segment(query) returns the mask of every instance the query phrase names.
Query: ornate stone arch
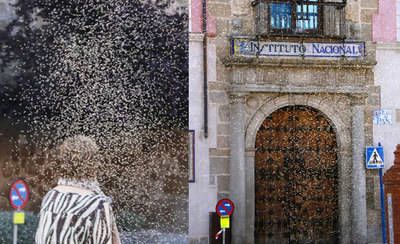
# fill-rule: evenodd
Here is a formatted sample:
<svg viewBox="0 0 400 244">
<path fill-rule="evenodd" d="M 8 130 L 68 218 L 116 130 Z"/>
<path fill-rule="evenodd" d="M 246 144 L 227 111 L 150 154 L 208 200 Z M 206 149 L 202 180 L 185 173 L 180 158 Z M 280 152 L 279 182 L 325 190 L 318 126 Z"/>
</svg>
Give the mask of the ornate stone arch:
<svg viewBox="0 0 400 244">
<path fill-rule="evenodd" d="M 246 124 L 245 131 L 246 159 L 246 205 L 248 220 L 246 224 L 248 226 L 247 233 L 252 233 L 247 241 L 252 244 L 254 236 L 254 220 L 255 206 L 254 202 L 255 196 L 255 182 L 254 178 L 255 162 L 255 145 L 256 135 L 260 126 L 269 115 L 280 108 L 293 105 L 302 105 L 311 107 L 322 112 L 331 123 L 336 132 L 338 150 L 339 188 L 339 211 L 340 235 L 341 243 L 350 243 L 351 241 L 351 214 L 351 206 L 352 192 L 351 188 L 352 182 L 352 162 L 351 123 L 351 119 L 345 117 L 345 115 L 336 109 L 333 101 L 320 96 L 304 95 L 292 95 L 285 95 L 269 99 L 262 104 L 249 119 Z"/>
<path fill-rule="evenodd" d="M 336 131 L 338 138 L 338 146 L 340 147 L 345 142 L 350 140 L 350 133 L 348 130 L 349 127 L 344 123 L 340 115 L 342 111 L 337 111 L 332 103 L 321 97 L 315 96 L 291 95 L 284 95 L 269 100 L 262 104 L 257 110 L 250 118 L 247 122 L 246 127 L 246 148 L 254 148 L 256 134 L 259 128 L 267 116 L 268 116 L 273 112 L 283 107 L 293 105 L 300 105 L 309 106 L 314 108 L 320 111 L 330 120 Z"/>
</svg>

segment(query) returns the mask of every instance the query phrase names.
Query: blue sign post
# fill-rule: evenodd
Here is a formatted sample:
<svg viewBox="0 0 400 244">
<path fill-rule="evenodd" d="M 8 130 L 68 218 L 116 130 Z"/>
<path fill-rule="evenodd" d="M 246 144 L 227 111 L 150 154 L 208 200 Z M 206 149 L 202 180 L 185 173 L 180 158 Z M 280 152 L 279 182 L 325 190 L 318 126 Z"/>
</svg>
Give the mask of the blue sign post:
<svg viewBox="0 0 400 244">
<path fill-rule="evenodd" d="M 384 161 L 384 157 L 383 148 L 380 143 L 378 143 L 378 147 L 366 147 L 366 168 L 369 169 L 378 169 L 379 171 L 380 190 L 381 204 L 381 215 L 382 221 L 381 219 L 382 227 L 382 235 L 383 243 L 387 243 L 386 236 L 386 225 L 385 221 L 386 217 L 385 215 L 384 194 L 383 175 Z"/>
<path fill-rule="evenodd" d="M 233 214 L 234 210 L 235 207 L 233 202 L 229 199 L 220 199 L 216 205 L 216 212 L 217 214 L 220 218 L 220 223 L 221 231 L 217 232 L 216 239 L 218 239 L 218 237 L 221 233 L 222 231 L 222 240 L 223 244 L 225 244 L 225 230 L 226 228 L 230 228 L 230 221 L 229 216 Z"/>
<path fill-rule="evenodd" d="M 11 206 L 17 211 L 14 214 L 13 221 L 14 225 L 13 236 L 13 244 L 17 244 L 18 234 L 18 224 L 24 224 L 25 220 L 25 214 L 21 210 L 25 207 L 28 202 L 29 198 L 29 190 L 28 186 L 23 180 L 19 179 L 14 182 L 11 186 L 9 194 L 9 199 Z"/>
</svg>

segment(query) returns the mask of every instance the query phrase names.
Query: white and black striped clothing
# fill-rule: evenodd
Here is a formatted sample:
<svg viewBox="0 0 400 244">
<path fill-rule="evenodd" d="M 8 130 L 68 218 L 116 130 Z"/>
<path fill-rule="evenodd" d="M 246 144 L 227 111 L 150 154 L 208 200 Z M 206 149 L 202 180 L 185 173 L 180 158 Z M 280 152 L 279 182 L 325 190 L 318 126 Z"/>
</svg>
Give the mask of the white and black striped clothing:
<svg viewBox="0 0 400 244">
<path fill-rule="evenodd" d="M 40 213 L 40 218 L 38 227 L 35 238 L 36 244 L 112 244 L 112 239 L 113 217 L 111 207 L 111 199 L 101 194 L 94 194 L 84 195 L 72 192 L 61 192 L 53 188 L 47 193 L 42 202 Z"/>
</svg>

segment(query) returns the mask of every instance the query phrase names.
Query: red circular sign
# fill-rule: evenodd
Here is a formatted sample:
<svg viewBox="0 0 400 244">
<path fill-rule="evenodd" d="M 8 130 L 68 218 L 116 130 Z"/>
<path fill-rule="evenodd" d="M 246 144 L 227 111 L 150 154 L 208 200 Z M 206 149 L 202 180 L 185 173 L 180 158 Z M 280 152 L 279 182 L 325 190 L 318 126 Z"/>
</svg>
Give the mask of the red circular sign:
<svg viewBox="0 0 400 244">
<path fill-rule="evenodd" d="M 229 216 L 233 214 L 234 210 L 235 207 L 233 202 L 229 199 L 220 199 L 216 205 L 216 212 L 220 217 L 223 216 Z"/>
<path fill-rule="evenodd" d="M 9 200 L 12 207 L 17 210 L 20 210 L 24 208 L 28 202 L 29 198 L 29 190 L 28 186 L 23 180 L 19 179 L 14 182 L 11 186 L 9 194 Z"/>
</svg>

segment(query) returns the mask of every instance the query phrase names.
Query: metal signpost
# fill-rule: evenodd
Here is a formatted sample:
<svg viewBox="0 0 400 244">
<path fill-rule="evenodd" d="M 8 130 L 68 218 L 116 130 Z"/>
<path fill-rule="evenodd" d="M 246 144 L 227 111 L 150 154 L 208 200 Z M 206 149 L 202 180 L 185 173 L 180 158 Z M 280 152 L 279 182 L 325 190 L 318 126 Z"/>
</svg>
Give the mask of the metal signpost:
<svg viewBox="0 0 400 244">
<path fill-rule="evenodd" d="M 221 229 L 217 234 L 216 238 L 217 240 L 219 235 L 222 231 L 222 236 L 223 244 L 225 244 L 225 230 L 230 228 L 230 216 L 233 214 L 234 210 L 234 203 L 229 199 L 220 199 L 216 205 L 216 212 L 217 214 L 220 218 L 220 225 Z"/>
<path fill-rule="evenodd" d="M 378 169 L 379 171 L 380 190 L 381 206 L 381 215 L 382 221 L 381 219 L 382 227 L 382 235 L 383 243 L 387 243 L 386 234 L 386 225 L 385 220 L 386 218 L 385 213 L 384 196 L 383 175 L 384 161 L 384 157 L 383 148 L 380 143 L 378 143 L 378 147 L 366 147 L 366 168 L 369 169 Z"/>
<path fill-rule="evenodd" d="M 28 202 L 29 198 L 29 190 L 28 186 L 23 180 L 19 179 L 14 182 L 11 186 L 9 194 L 9 200 L 12 207 L 16 210 L 13 215 L 13 222 L 14 226 L 13 233 L 13 244 L 17 244 L 18 226 L 20 224 L 24 224 L 25 222 L 25 213 L 21 210 L 25 207 Z"/>
</svg>

